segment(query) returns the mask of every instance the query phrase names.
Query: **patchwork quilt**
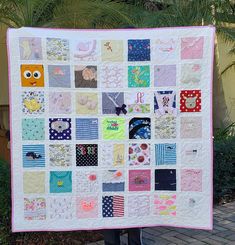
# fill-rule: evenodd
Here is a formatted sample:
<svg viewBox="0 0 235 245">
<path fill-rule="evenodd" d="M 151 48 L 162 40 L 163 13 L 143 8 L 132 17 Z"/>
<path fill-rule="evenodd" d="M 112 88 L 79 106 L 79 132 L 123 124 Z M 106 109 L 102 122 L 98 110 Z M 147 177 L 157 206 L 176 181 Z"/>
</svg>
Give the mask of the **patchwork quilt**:
<svg viewBox="0 0 235 245">
<path fill-rule="evenodd" d="M 41 231 L 86 230 L 117 228 L 158 226 L 169 226 L 208 229 L 212 228 L 212 82 L 214 40 L 214 27 L 180 27 L 176 28 L 148 29 L 90 30 L 68 30 L 32 28 L 8 29 L 8 54 L 9 64 L 12 168 L 12 228 L 14 232 L 25 231 Z"/>
</svg>

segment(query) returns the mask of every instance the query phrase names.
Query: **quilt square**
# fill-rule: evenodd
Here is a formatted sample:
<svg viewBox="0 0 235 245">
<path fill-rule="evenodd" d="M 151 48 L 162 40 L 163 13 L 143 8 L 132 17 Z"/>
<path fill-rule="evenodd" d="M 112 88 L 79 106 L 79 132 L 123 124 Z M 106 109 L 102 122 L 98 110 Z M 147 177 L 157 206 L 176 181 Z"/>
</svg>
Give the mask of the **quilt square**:
<svg viewBox="0 0 235 245">
<path fill-rule="evenodd" d="M 19 39 L 20 55 L 20 59 L 23 60 L 41 60 L 42 58 L 42 49 L 41 38 L 37 37 L 20 37 Z"/>
<path fill-rule="evenodd" d="M 185 38 L 181 38 L 181 59 L 202 59 L 203 57 L 203 53 L 204 37 L 187 37 Z"/>
<path fill-rule="evenodd" d="M 203 147 L 202 143 L 184 143 L 182 144 L 181 145 L 181 164 L 185 165 L 198 164 L 202 162 L 203 156 Z"/>
<path fill-rule="evenodd" d="M 23 188 L 24 194 L 41 194 L 45 193 L 45 172 L 43 171 L 28 171 L 23 173 Z"/>
<path fill-rule="evenodd" d="M 23 167 L 26 168 L 41 167 L 45 167 L 45 146 L 43 145 L 34 145 L 30 144 L 32 145 L 23 145 L 22 154 L 23 152 Z"/>
<path fill-rule="evenodd" d="M 42 64 L 23 64 L 20 66 L 21 70 L 21 86 L 24 87 L 44 87 L 44 68 Z"/>
<path fill-rule="evenodd" d="M 45 220 L 46 218 L 46 202 L 45 198 L 41 197 L 36 197 L 38 198 L 24 198 L 24 219 L 27 220 Z"/>
<path fill-rule="evenodd" d="M 151 185 L 151 170 L 129 170 L 129 191 L 150 191 Z"/>
<path fill-rule="evenodd" d="M 201 192 L 202 190 L 202 170 L 200 169 L 182 169 L 181 172 L 181 191 L 190 191 Z"/>
<path fill-rule="evenodd" d="M 52 140 L 71 140 L 71 118 L 49 118 L 49 139 Z"/>
<path fill-rule="evenodd" d="M 76 144 L 76 166 L 98 166 L 98 145 L 96 144 Z"/>
<path fill-rule="evenodd" d="M 151 139 L 151 119 L 146 117 L 140 118 L 134 117 L 136 118 L 132 118 L 129 122 L 129 139 Z"/>
<path fill-rule="evenodd" d="M 122 88 L 124 84 L 124 67 L 120 65 L 105 65 L 101 67 L 101 72 L 100 76 L 101 86 L 103 88 Z"/>
<path fill-rule="evenodd" d="M 103 118 L 102 123 L 103 135 L 103 139 L 108 140 L 124 140 L 126 136 L 125 133 L 125 118 L 122 118 L 114 117 L 112 118 Z"/>
<path fill-rule="evenodd" d="M 129 144 L 129 159 L 128 157 L 129 166 L 139 166 L 150 165 L 150 144 L 145 143 L 141 143 L 135 144 L 136 143 L 133 143 Z"/>
<path fill-rule="evenodd" d="M 107 167 L 118 166 L 124 166 L 125 162 L 125 145 L 123 144 L 105 144 L 101 145 L 101 161 L 102 165 Z"/>
<path fill-rule="evenodd" d="M 128 66 L 128 87 L 150 87 L 150 67 L 146 65 L 147 66 Z"/>
<path fill-rule="evenodd" d="M 45 123 L 44 119 L 40 118 L 32 118 L 34 119 L 29 118 L 27 119 L 22 119 L 22 140 L 44 140 L 45 138 Z"/>
<path fill-rule="evenodd" d="M 201 110 L 201 90 L 181 90 L 180 95 L 180 111 L 183 112 L 200 112 Z"/>
<path fill-rule="evenodd" d="M 163 191 L 161 190 L 168 191 L 176 191 L 176 170 L 174 169 L 159 169 L 155 170 L 155 190 L 158 191 Z"/>
<path fill-rule="evenodd" d="M 158 139 L 169 139 L 176 138 L 176 117 L 173 115 L 164 115 L 158 118 L 155 118 L 155 138 Z"/>
<path fill-rule="evenodd" d="M 96 196 L 85 196 L 83 197 L 77 197 L 76 200 L 76 215 L 78 219 L 96 218 L 98 217 L 98 197 Z"/>
<path fill-rule="evenodd" d="M 183 138 L 201 138 L 202 136 L 202 118 L 200 117 L 181 117 L 180 120 L 180 137 Z"/>
<path fill-rule="evenodd" d="M 155 147 L 155 153 L 156 165 L 175 165 L 176 163 L 176 146 L 175 142 L 174 144 L 164 143 L 166 144 L 156 144 Z"/>
<path fill-rule="evenodd" d="M 68 167 L 72 166 L 72 152 L 71 145 L 61 144 L 50 144 L 49 147 L 49 158 L 50 166 L 53 167 Z"/>
<path fill-rule="evenodd" d="M 45 111 L 45 107 L 44 92 L 40 91 L 24 91 L 22 94 L 22 112 L 27 115 L 32 115 L 43 114 Z"/>
<path fill-rule="evenodd" d="M 75 62 L 76 61 L 96 61 L 97 59 L 97 42 L 96 40 L 88 39 L 79 39 L 81 40 L 76 40 L 74 43 L 73 54 Z"/>
<path fill-rule="evenodd" d="M 65 220 L 72 219 L 73 217 L 73 207 L 72 198 L 67 196 L 65 197 L 58 197 L 50 198 L 49 211 L 49 215 L 50 219 L 61 220 Z"/>
<path fill-rule="evenodd" d="M 101 43 L 101 53 L 102 61 L 119 62 L 123 62 L 124 60 L 124 52 L 123 41 L 121 40 L 102 40 Z"/>
<path fill-rule="evenodd" d="M 94 140 L 98 139 L 98 119 L 96 118 L 76 118 L 76 140 Z"/>
<path fill-rule="evenodd" d="M 180 80 L 183 85 L 188 85 L 194 87 L 199 85 L 201 78 L 202 68 L 201 64 L 195 63 L 191 63 L 193 64 L 182 64 L 181 67 L 181 76 Z"/>
<path fill-rule="evenodd" d="M 81 171 L 76 173 L 76 190 L 78 194 L 87 193 L 96 193 L 99 189 L 99 176 L 97 172 L 91 171 Z"/>
<path fill-rule="evenodd" d="M 72 191 L 72 171 L 50 171 L 50 193 L 71 193 Z"/>
<path fill-rule="evenodd" d="M 160 38 L 154 41 L 154 60 L 159 61 L 157 62 L 162 61 L 168 60 L 177 59 L 177 48 L 178 40 L 171 38 Z"/>
<path fill-rule="evenodd" d="M 112 196 L 103 196 L 102 199 L 102 216 L 105 217 L 123 217 L 124 215 L 124 196 L 116 195 Z"/>
<path fill-rule="evenodd" d="M 47 59 L 51 61 L 69 61 L 70 57 L 69 46 L 69 41 L 65 39 L 55 38 L 47 38 L 46 41 L 46 45 Z"/>
<path fill-rule="evenodd" d="M 50 92 L 49 95 L 49 113 L 52 114 L 70 114 L 72 111 L 71 97 L 71 93 L 67 92 Z"/>
<path fill-rule="evenodd" d="M 97 115 L 98 113 L 98 93 L 88 93 L 82 92 L 80 93 L 76 93 L 76 113 L 84 115 L 84 114 L 91 115 Z"/>
<path fill-rule="evenodd" d="M 154 68 L 154 86 L 157 87 L 163 87 L 172 86 L 176 86 L 176 65 L 156 65 Z"/>
<path fill-rule="evenodd" d="M 75 88 L 97 88 L 97 66 L 86 65 L 88 66 L 82 65 L 84 66 L 75 66 Z"/>
<path fill-rule="evenodd" d="M 150 196 L 146 195 L 140 195 L 136 196 L 129 196 L 128 199 L 128 216 L 131 217 L 139 217 L 146 216 L 150 215 Z"/>
<path fill-rule="evenodd" d="M 70 88 L 71 86 L 70 70 L 70 66 L 66 65 L 50 65 L 48 66 L 49 80 L 49 87 L 53 87 Z"/>
<path fill-rule="evenodd" d="M 150 61 L 150 40 L 148 39 L 132 39 L 128 40 L 128 61 Z"/>
<path fill-rule="evenodd" d="M 124 102 L 124 93 L 122 92 L 112 92 L 104 93 L 103 91 L 102 96 L 102 113 L 105 114 L 116 114 L 118 113 L 117 108 L 121 108 L 123 106 Z M 124 111 L 126 114 L 126 110 L 120 110 L 123 115 Z"/>
<path fill-rule="evenodd" d="M 127 91 L 126 95 L 126 99 L 128 107 L 128 112 L 131 113 L 137 114 L 146 113 L 150 113 L 150 112 L 151 94 L 146 92 L 134 92 L 128 93 Z"/>
<path fill-rule="evenodd" d="M 123 170 L 104 170 L 102 174 L 102 190 L 105 192 L 115 192 L 124 191 L 125 189 L 125 175 Z"/>
<path fill-rule="evenodd" d="M 159 117 L 160 117 L 167 114 L 176 116 L 177 115 L 176 102 L 176 95 L 174 91 L 158 91 L 154 93 L 154 112 L 158 118 Z"/>
<path fill-rule="evenodd" d="M 169 195 L 165 194 L 167 195 L 155 195 L 154 198 L 154 214 L 158 215 L 169 216 L 176 216 L 176 195 Z"/>
</svg>

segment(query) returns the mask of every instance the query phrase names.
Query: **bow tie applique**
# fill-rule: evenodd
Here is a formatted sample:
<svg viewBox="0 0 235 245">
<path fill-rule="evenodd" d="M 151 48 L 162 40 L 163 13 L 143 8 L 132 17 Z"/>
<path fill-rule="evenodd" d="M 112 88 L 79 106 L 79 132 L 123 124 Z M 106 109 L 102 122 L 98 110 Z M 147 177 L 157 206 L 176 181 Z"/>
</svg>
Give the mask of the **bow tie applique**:
<svg viewBox="0 0 235 245">
<path fill-rule="evenodd" d="M 126 106 L 124 103 L 121 107 L 116 107 L 116 114 L 119 116 L 122 111 L 124 115 L 125 113 L 126 115 L 127 111 L 126 108 L 125 110 Z"/>
</svg>

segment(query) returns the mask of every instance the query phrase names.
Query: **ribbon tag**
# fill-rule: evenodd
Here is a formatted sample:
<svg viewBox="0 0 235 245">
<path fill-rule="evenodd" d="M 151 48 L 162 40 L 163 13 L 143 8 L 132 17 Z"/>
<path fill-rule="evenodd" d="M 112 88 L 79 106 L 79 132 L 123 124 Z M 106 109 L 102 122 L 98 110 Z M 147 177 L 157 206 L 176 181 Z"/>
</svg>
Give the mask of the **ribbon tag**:
<svg viewBox="0 0 235 245">
<path fill-rule="evenodd" d="M 124 115 L 125 113 L 126 115 L 127 111 L 126 108 L 125 110 L 126 106 L 124 103 L 121 107 L 116 107 L 116 114 L 119 116 L 122 111 Z"/>
</svg>

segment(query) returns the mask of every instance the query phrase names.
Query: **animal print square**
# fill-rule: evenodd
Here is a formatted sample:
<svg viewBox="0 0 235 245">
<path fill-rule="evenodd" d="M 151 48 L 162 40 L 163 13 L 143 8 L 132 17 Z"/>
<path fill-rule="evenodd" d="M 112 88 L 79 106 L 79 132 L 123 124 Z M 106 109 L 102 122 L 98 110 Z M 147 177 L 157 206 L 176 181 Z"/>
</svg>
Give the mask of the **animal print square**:
<svg viewBox="0 0 235 245">
<path fill-rule="evenodd" d="M 71 118 L 50 118 L 49 121 L 49 139 L 52 140 L 71 140 L 72 136 L 71 135 Z"/>
<path fill-rule="evenodd" d="M 201 110 L 201 90 L 182 90 L 180 93 L 180 111 L 183 112 L 200 112 Z"/>
</svg>

